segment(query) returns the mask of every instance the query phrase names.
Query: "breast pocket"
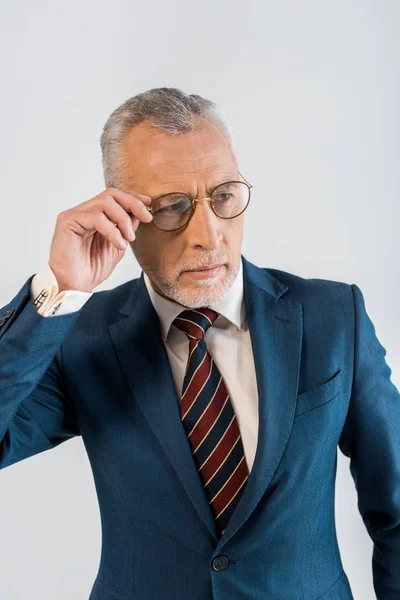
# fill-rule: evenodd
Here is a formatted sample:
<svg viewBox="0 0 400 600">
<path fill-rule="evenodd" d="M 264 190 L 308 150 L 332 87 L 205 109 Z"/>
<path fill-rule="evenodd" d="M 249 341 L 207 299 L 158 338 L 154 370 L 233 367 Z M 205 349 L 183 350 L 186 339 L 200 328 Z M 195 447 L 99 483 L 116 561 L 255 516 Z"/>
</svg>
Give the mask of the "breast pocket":
<svg viewBox="0 0 400 600">
<path fill-rule="evenodd" d="M 342 370 L 338 370 L 330 379 L 318 386 L 297 395 L 297 401 L 295 413 L 295 417 L 321 406 L 329 402 L 338 396 L 340 391 Z"/>
</svg>

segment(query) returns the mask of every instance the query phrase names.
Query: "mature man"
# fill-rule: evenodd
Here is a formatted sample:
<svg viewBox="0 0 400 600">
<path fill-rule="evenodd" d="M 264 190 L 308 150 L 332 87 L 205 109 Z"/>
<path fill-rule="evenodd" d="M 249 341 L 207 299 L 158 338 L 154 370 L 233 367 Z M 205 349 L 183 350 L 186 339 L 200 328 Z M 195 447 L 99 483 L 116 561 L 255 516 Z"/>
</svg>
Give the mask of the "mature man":
<svg viewBox="0 0 400 600">
<path fill-rule="evenodd" d="M 106 189 L 97 196 L 58 215 L 48 263 L 28 279 L 14 298 L 0 312 L 0 465 L 1 469 L 81 434 L 93 471 L 100 508 L 103 534 L 101 560 L 90 600 L 264 600 L 351 600 L 353 596 L 341 560 L 335 532 L 334 507 L 337 445 L 348 458 L 358 494 L 359 510 L 374 544 L 372 567 L 376 594 L 380 600 L 400 600 L 400 394 L 390 379 L 391 371 L 357 285 L 321 279 L 307 279 L 281 270 L 257 267 L 240 254 L 245 211 L 250 201 L 250 185 L 239 170 L 228 129 L 212 101 L 171 88 L 156 88 L 129 99 L 110 115 L 101 137 Z M 92 293 L 122 258 L 129 243 L 142 271 L 141 276 L 110 290 Z"/>
</svg>

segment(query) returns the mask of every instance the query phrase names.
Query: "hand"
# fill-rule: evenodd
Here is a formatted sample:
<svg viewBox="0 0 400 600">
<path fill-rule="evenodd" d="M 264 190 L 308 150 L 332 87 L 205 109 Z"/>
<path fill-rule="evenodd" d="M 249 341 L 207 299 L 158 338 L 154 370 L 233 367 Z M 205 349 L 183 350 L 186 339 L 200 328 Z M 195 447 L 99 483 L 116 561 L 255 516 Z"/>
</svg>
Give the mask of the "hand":
<svg viewBox="0 0 400 600">
<path fill-rule="evenodd" d="M 51 245 L 49 264 L 58 282 L 59 290 L 78 290 L 90 292 L 101 283 L 108 278 L 124 255 L 129 242 L 135 240 L 135 232 L 141 222 L 148 223 L 152 221 L 152 214 L 145 208 L 151 201 L 150 197 L 133 191 L 129 193 L 113 187 L 109 187 L 95 197 L 72 208 L 62 212 L 58 215 Z"/>
</svg>

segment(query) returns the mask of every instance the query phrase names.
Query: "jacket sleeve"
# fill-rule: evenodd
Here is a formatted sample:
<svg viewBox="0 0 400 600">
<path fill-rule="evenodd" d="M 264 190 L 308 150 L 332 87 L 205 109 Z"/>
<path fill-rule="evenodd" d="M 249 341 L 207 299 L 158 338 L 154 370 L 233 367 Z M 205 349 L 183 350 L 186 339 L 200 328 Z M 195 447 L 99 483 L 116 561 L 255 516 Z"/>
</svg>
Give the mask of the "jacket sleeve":
<svg viewBox="0 0 400 600">
<path fill-rule="evenodd" d="M 61 346 L 79 315 L 81 310 L 67 314 L 48 318 L 40 314 L 33 303 L 31 295 L 31 276 L 11 302 L 0 310 L 0 469 L 56 446 L 64 441 L 80 434 L 73 404 L 66 391 L 61 364 Z"/>
<path fill-rule="evenodd" d="M 343 454 L 350 458 L 350 471 L 356 487 L 358 500 L 358 508 L 373 543 L 372 566 L 374 588 L 378 600 L 400 600 L 400 394 L 390 378 L 392 372 L 385 359 L 386 351 L 377 338 L 375 328 L 366 310 L 362 292 L 356 284 L 352 284 L 354 307 L 354 369 L 352 390 L 348 412 L 339 442 L 339 447 Z"/>
</svg>

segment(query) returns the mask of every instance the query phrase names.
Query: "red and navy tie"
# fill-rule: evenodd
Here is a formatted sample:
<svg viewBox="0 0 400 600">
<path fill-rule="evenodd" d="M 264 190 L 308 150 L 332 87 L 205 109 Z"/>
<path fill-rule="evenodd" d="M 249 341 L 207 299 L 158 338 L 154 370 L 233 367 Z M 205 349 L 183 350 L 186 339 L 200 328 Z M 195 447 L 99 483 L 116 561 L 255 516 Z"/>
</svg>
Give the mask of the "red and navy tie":
<svg viewBox="0 0 400 600">
<path fill-rule="evenodd" d="M 178 328 L 185 332 L 189 340 L 189 355 L 182 389 L 181 404 L 181 418 L 192 449 L 192 453 L 204 487 L 207 497 L 215 518 L 218 534 L 222 535 L 235 508 L 243 492 L 248 476 L 248 469 L 245 458 L 240 432 L 232 404 L 224 381 L 212 357 L 208 351 L 204 338 L 207 330 L 218 317 L 218 313 L 210 308 L 204 307 L 196 309 L 187 309 L 180 313 L 173 323 Z"/>
</svg>

